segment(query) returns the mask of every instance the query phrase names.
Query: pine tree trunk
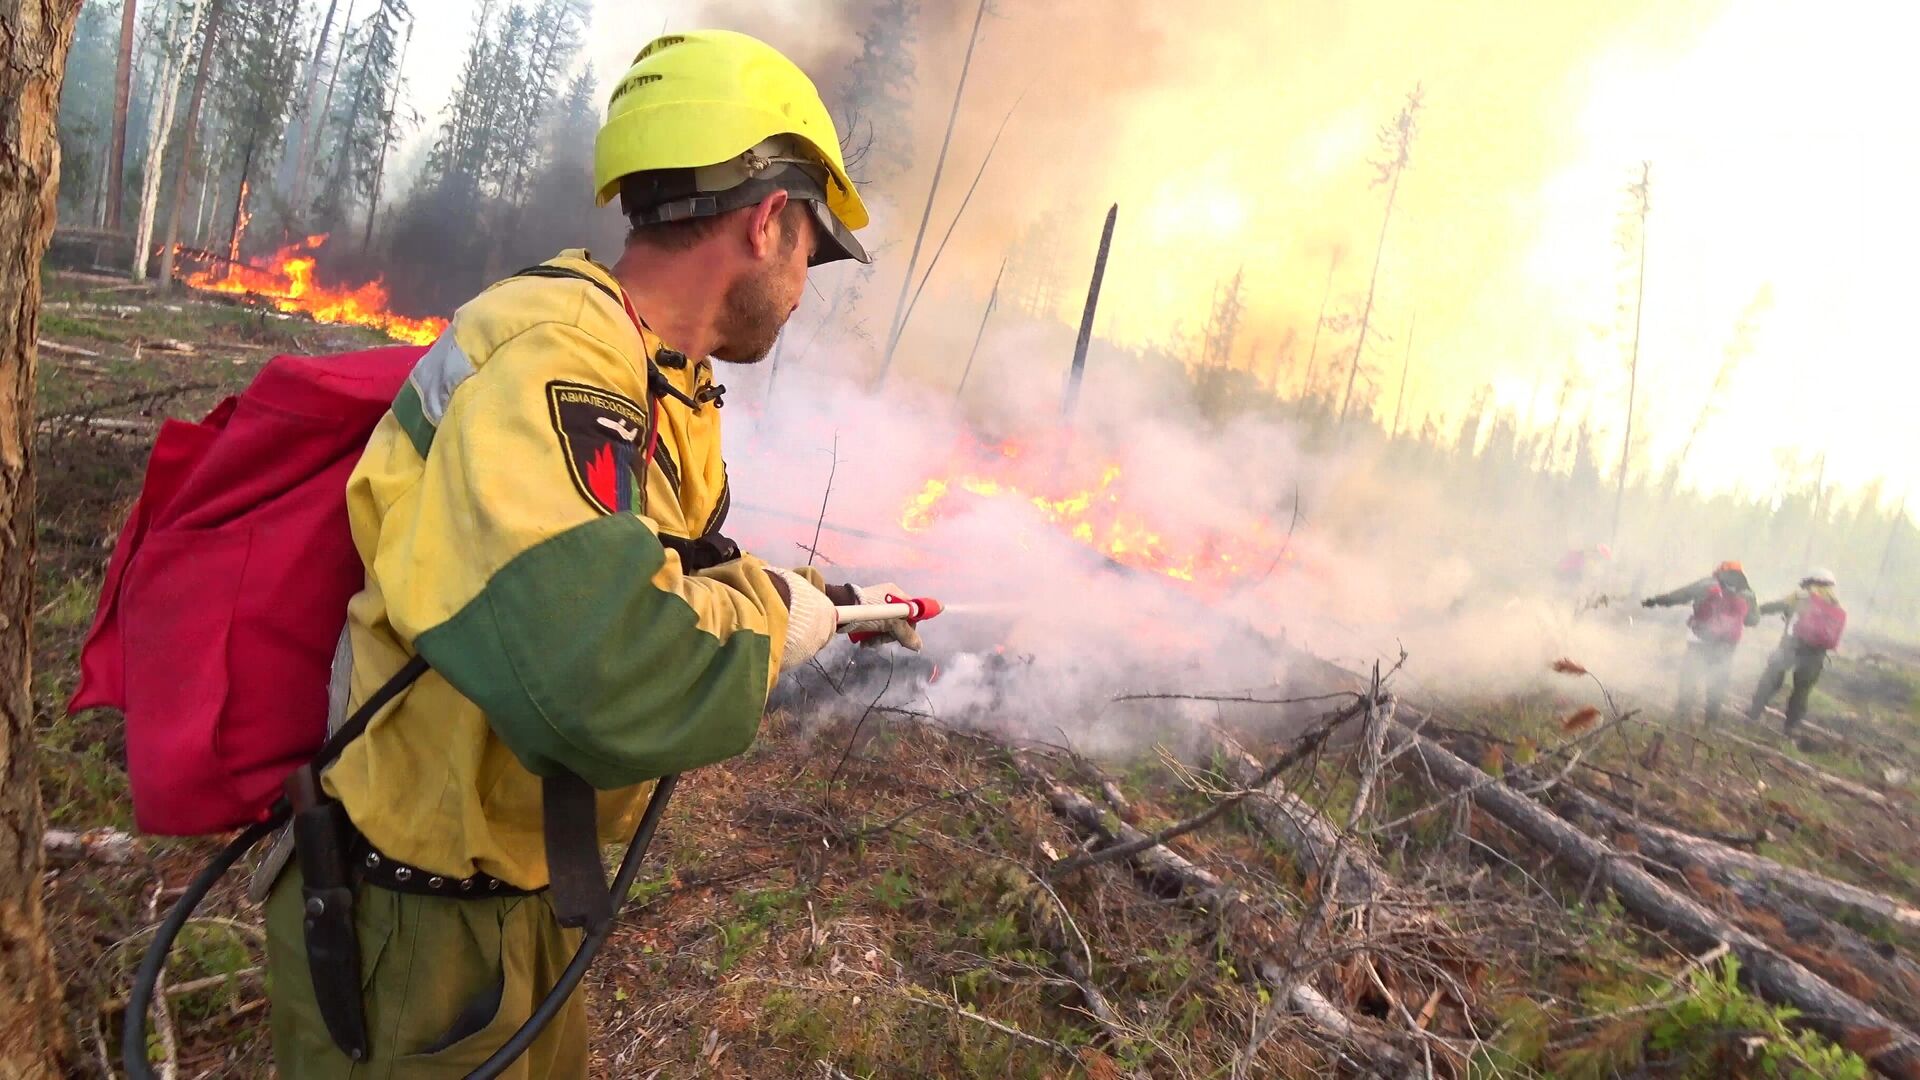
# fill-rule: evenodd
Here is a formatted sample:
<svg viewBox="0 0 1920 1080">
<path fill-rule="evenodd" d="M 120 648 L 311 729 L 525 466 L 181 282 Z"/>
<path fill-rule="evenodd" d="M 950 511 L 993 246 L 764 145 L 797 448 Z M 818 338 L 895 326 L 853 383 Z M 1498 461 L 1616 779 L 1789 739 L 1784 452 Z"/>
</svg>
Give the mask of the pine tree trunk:
<svg viewBox="0 0 1920 1080">
<path fill-rule="evenodd" d="M 410 20 L 394 72 L 394 83 L 392 95 L 388 102 L 387 114 L 381 149 L 374 176 L 362 245 L 363 250 L 370 248 L 382 191 L 385 161 L 393 140 L 393 128 L 398 109 L 398 101 L 404 75 L 404 66 L 416 20 Z"/>
<path fill-rule="evenodd" d="M 342 23 L 340 37 L 324 97 L 319 110 L 303 128 L 303 142 L 295 184 L 293 212 L 303 220 L 307 210 L 307 184 L 313 163 L 312 156 L 317 153 L 326 122 L 351 28 L 351 20 L 355 5 L 353 0 L 349 0 L 349 5 Z"/>
<path fill-rule="evenodd" d="M 66 1074 L 59 1064 L 70 1049 L 42 906 L 41 840 L 44 828 L 33 749 L 30 631 L 32 611 L 35 499 L 32 470 L 33 392 L 40 293 L 39 268 L 54 222 L 59 160 L 55 127 L 60 89 L 79 5 L 68 0 L 0 0 L 0 115 L 0 1077 L 38 1080 Z"/>
<path fill-rule="evenodd" d="M 176 46 L 170 25 L 165 42 L 166 54 L 163 70 L 156 91 L 159 101 L 159 112 L 150 132 L 148 158 L 143 172 L 142 195 L 137 229 L 132 277 L 137 282 L 145 279 L 160 184 L 164 171 L 165 153 L 184 65 L 178 53 L 185 49 L 197 31 L 205 3 L 194 3 L 188 18 L 187 28 Z"/>
<path fill-rule="evenodd" d="M 120 227 L 124 171 L 136 20 L 136 0 L 122 0 L 123 6 L 118 56 L 116 62 L 115 87 L 115 108 L 111 147 L 107 166 L 106 227 L 113 231 Z"/>
<path fill-rule="evenodd" d="M 299 107 L 303 112 L 298 139 L 289 140 L 295 163 L 295 183 L 298 189 L 304 187 L 304 177 L 307 166 L 307 141 L 314 122 L 313 106 L 318 77 L 318 66 L 327 46 L 337 6 L 338 0 L 329 0 L 326 14 L 319 30 L 319 35 L 309 60 L 305 85 Z M 282 175 L 285 183 L 283 158 Z"/>
<path fill-rule="evenodd" d="M 185 209 L 190 182 L 194 144 L 225 0 L 210 0 L 207 22 L 187 114 L 179 163 L 175 173 L 174 185 L 164 228 L 158 279 L 162 288 L 172 283 L 175 260 L 174 249 L 178 240 L 179 220 Z"/>
<path fill-rule="evenodd" d="M 1396 166 L 1391 181 L 1367 296 L 1363 306 L 1349 377 L 1343 397 L 1339 417 L 1340 425 L 1344 428 L 1347 418 L 1358 371 L 1361 364 L 1377 287 L 1378 274 L 1383 258 L 1385 239 L 1387 235 L 1402 169 Z"/>
</svg>

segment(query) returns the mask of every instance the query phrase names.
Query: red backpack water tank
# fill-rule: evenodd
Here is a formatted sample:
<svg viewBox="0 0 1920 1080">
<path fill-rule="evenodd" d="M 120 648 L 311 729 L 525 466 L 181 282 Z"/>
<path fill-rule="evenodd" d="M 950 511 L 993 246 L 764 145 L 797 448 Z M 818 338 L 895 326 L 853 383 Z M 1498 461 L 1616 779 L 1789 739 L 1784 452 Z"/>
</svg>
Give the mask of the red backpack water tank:
<svg viewBox="0 0 1920 1080">
<path fill-rule="evenodd" d="M 1847 621 L 1847 613 L 1837 602 L 1810 590 L 1803 599 L 1793 620 L 1791 633 L 1795 640 L 1808 647 L 1831 651 L 1839 646 Z"/>
<path fill-rule="evenodd" d="M 1744 595 L 1715 583 L 1709 589 L 1708 594 L 1694 605 L 1689 625 L 1701 640 L 1724 644 L 1737 644 L 1742 638 L 1750 603 Z"/>
<path fill-rule="evenodd" d="M 82 655 L 80 683 L 68 709 L 115 706 L 125 712 L 127 754 L 136 823 L 144 832 L 184 836 L 225 831 L 253 822 L 272 803 L 286 774 L 311 757 L 326 735 L 328 673 L 349 600 L 364 585 L 364 572 L 350 535 L 345 502 L 346 480 L 424 347 L 394 347 L 317 357 L 276 356 L 242 394 L 224 401 L 197 424 L 169 420 L 157 436 L 142 489 L 118 537 Z"/>
</svg>

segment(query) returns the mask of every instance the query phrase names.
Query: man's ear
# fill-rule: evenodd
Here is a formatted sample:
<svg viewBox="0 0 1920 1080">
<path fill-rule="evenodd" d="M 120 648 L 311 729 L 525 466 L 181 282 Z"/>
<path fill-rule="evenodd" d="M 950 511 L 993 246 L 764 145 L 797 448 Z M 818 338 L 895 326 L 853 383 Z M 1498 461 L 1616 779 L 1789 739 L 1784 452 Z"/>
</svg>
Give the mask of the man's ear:
<svg viewBox="0 0 1920 1080">
<path fill-rule="evenodd" d="M 782 215 L 790 200 L 789 194 L 783 190 L 776 190 L 763 199 L 753 207 L 749 217 L 749 241 L 752 252 L 756 259 L 765 260 L 777 255 L 783 248 Z"/>
</svg>

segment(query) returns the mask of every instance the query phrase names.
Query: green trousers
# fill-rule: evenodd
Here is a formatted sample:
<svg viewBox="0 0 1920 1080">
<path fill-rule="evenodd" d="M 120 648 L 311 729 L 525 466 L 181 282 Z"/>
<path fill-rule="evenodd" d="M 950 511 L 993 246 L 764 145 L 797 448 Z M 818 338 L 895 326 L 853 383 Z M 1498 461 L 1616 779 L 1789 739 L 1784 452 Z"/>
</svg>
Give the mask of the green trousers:
<svg viewBox="0 0 1920 1080">
<path fill-rule="evenodd" d="M 486 1059 L 529 1017 L 573 955 L 581 934 L 559 928 L 547 895 L 465 900 L 405 894 L 363 884 L 357 889 L 355 912 L 371 1055 L 356 1065 L 331 1042 L 314 997 L 302 933 L 301 884 L 297 864 L 283 871 L 267 902 L 268 972 L 274 1057 L 282 1080 L 458 1080 Z M 584 991 L 579 990 L 529 1050 L 504 1076 L 516 1080 L 584 1078 L 587 1074 L 588 1038 Z"/>
</svg>

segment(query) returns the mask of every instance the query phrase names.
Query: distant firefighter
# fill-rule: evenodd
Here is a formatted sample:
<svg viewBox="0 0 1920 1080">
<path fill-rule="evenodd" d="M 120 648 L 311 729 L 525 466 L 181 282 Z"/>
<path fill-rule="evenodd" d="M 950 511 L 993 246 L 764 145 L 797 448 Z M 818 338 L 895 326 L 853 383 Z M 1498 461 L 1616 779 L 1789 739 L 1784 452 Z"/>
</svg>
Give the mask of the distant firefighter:
<svg viewBox="0 0 1920 1080">
<path fill-rule="evenodd" d="M 1613 553 L 1609 545 L 1602 543 L 1590 548 L 1577 548 L 1569 550 L 1556 564 L 1555 575 L 1565 586 L 1577 588 L 1585 584 L 1591 574 L 1599 572 L 1612 559 Z"/>
<path fill-rule="evenodd" d="M 1758 624 L 1757 600 L 1740 563 L 1733 561 L 1722 562 L 1710 576 L 1676 590 L 1643 600 L 1642 606 L 1650 608 L 1691 604 L 1692 610 L 1687 625 L 1691 634 L 1682 667 L 1677 712 L 1682 717 L 1690 716 L 1704 681 L 1706 698 L 1705 719 L 1708 724 L 1716 722 L 1730 681 L 1732 658 L 1747 626 Z"/>
<path fill-rule="evenodd" d="M 1784 730 L 1791 735 L 1804 719 L 1812 690 L 1823 670 L 1829 653 L 1839 646 L 1848 616 L 1836 597 L 1836 580 L 1830 569 L 1810 569 L 1794 593 L 1760 606 L 1759 614 L 1780 614 L 1787 617 L 1786 629 L 1759 680 L 1749 710 L 1749 718 L 1759 722 L 1772 698 L 1779 692 L 1789 671 L 1794 681 L 1785 712 Z"/>
</svg>

